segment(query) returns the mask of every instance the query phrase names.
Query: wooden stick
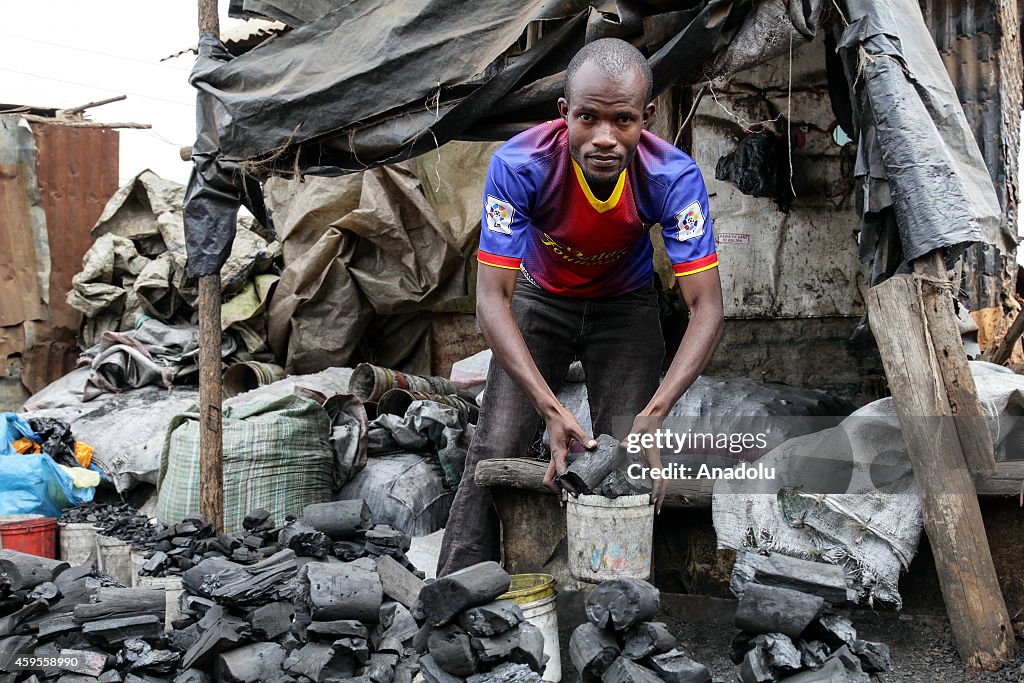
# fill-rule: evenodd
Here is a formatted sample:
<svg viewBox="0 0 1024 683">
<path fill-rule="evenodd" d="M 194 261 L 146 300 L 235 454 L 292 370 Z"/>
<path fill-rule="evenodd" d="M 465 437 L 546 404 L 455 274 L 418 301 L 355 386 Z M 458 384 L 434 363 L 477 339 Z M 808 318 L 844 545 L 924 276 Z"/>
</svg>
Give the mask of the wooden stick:
<svg viewBox="0 0 1024 683">
<path fill-rule="evenodd" d="M 986 354 L 988 361 L 998 365 L 1001 365 L 1007 361 L 1011 355 L 1014 346 L 1024 332 L 1024 311 L 1019 311 L 1007 331 L 995 346 L 991 352 Z"/>
<path fill-rule="evenodd" d="M 151 124 L 146 124 L 130 122 L 107 122 L 76 120 L 63 120 L 58 118 L 46 117 L 29 114 L 20 114 L 21 117 L 28 121 L 33 122 L 70 127 L 83 128 L 100 128 L 115 129 L 119 128 L 128 129 L 152 129 Z"/>
<path fill-rule="evenodd" d="M 474 481 L 481 486 L 503 488 L 552 495 L 542 484 L 547 463 L 523 458 L 486 459 L 477 464 Z M 976 480 L 977 494 L 981 496 L 1006 497 L 1018 495 L 1024 482 L 1024 462 L 1018 461 L 998 462 L 993 475 Z M 684 480 L 674 479 L 670 481 L 664 504 L 666 508 L 710 508 L 714 479 L 698 479 Z"/>
<path fill-rule="evenodd" d="M 995 475 L 995 463 L 992 439 L 970 370 L 953 306 L 954 301 L 945 267 L 939 250 L 934 250 L 914 262 L 915 277 L 918 283 L 917 296 L 922 303 L 927 325 L 925 341 L 930 343 L 939 373 L 935 380 L 941 383 L 968 467 L 975 478 Z"/>
<path fill-rule="evenodd" d="M 79 113 L 91 108 L 99 107 L 100 106 L 111 103 L 125 100 L 127 96 L 124 94 L 97 101 L 89 102 L 85 104 L 65 109 L 58 110 L 58 116 Z"/>
<path fill-rule="evenodd" d="M 200 511 L 209 523 L 213 524 L 218 531 L 223 531 L 223 472 L 221 347 L 221 279 L 219 273 L 200 276 L 198 284 L 199 347 L 200 417 Z M 219 36 L 219 22 L 216 0 L 198 0 L 199 34 L 212 33 Z"/>
<path fill-rule="evenodd" d="M 951 422 L 952 411 L 934 371 L 946 346 L 946 339 L 929 338 L 929 318 L 922 308 L 917 279 L 913 276 L 895 276 L 868 291 L 867 302 L 870 325 L 877 342 L 908 450 L 921 502 L 924 525 L 930 541 L 954 639 L 963 662 L 971 670 L 997 670 L 1014 659 L 1014 635 L 1001 591 L 998 583 L 977 498 L 956 427 Z"/>
</svg>

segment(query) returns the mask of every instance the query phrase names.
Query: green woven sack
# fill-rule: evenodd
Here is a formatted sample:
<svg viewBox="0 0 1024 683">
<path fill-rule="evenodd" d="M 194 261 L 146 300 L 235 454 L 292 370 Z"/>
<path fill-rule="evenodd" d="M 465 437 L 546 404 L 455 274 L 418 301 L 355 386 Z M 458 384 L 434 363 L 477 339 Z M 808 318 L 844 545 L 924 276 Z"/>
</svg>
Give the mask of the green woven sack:
<svg viewBox="0 0 1024 683">
<path fill-rule="evenodd" d="M 241 530 L 244 516 L 253 508 L 263 508 L 269 511 L 279 525 L 287 515 L 299 516 L 306 505 L 330 500 L 334 475 L 334 456 L 329 440 L 330 418 L 319 404 L 300 396 L 291 395 L 225 408 L 223 414 L 224 531 L 230 533 Z M 177 523 L 190 514 L 199 513 L 199 407 L 195 405 L 188 410 L 174 417 L 169 424 L 161 457 L 157 518 L 164 524 Z"/>
</svg>

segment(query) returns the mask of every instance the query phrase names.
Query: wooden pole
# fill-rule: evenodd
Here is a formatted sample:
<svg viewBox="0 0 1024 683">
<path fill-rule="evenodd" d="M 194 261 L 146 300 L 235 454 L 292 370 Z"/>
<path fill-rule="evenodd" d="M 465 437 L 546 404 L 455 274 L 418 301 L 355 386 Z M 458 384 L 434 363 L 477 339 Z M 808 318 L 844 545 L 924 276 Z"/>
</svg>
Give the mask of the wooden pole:
<svg viewBox="0 0 1024 683">
<path fill-rule="evenodd" d="M 1014 635 L 993 564 L 975 490 L 945 390 L 940 357 L 948 348 L 943 338 L 936 339 L 934 328 L 929 329 L 928 298 L 923 308 L 918 276 L 895 276 L 868 291 L 867 303 L 870 325 L 877 342 L 909 454 L 920 499 L 924 526 L 930 541 L 954 639 L 963 662 L 971 670 L 997 670 L 1014 659 Z"/>
<path fill-rule="evenodd" d="M 1024 332 L 1024 308 L 1017 314 L 1006 333 L 1002 337 L 988 356 L 987 360 L 997 365 L 1001 365 L 1007 361 L 1010 357 L 1015 344 Z"/>
<path fill-rule="evenodd" d="M 223 453 L 221 407 L 222 402 L 221 349 L 221 279 L 219 273 L 200 276 L 198 284 L 200 416 L 200 512 L 219 532 L 223 532 Z M 217 0 L 198 0 L 199 33 L 220 33 Z"/>
<path fill-rule="evenodd" d="M 914 261 L 915 282 L 920 283 L 918 298 L 922 301 L 927 322 L 926 340 L 930 338 L 940 375 L 937 379 L 945 395 L 969 471 L 977 478 L 993 476 L 996 471 L 993 441 L 977 393 L 959 331 L 951 285 L 940 253 L 937 249 Z"/>
</svg>

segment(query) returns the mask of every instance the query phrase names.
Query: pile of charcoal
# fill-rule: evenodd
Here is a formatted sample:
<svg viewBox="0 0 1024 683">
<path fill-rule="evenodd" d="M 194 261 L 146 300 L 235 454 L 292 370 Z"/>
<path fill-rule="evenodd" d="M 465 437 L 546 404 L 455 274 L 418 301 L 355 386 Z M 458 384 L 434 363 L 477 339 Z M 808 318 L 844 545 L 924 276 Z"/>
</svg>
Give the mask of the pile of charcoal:
<svg viewBox="0 0 1024 683">
<path fill-rule="evenodd" d="M 256 550 L 273 553 L 247 565 L 212 550 L 194 557 L 194 566 L 181 573 L 182 592 L 167 628 L 168 594 L 162 588 L 125 588 L 90 567 L 78 567 L 9 550 L 0 550 L 0 670 L 16 656 L 34 657 L 51 668 L 11 672 L 4 682 L 54 680 L 64 683 L 246 682 L 303 683 L 354 679 L 354 683 L 410 683 L 420 674 L 430 683 L 539 683 L 543 657 L 543 638 L 513 603 L 493 601 L 510 586 L 510 577 L 495 563 L 480 564 L 426 585 L 404 556 L 410 540 L 389 527 L 373 526 L 362 501 L 344 501 L 306 509 L 300 521 L 291 521 L 277 529 L 267 513 L 255 510 L 247 519 L 246 535 L 263 537 L 276 529 L 278 539 Z M 178 533 L 155 543 L 196 536 L 203 525 L 192 519 L 166 528 Z M 451 665 L 463 645 L 463 664 Z"/>
<path fill-rule="evenodd" d="M 133 548 L 146 554 L 147 558 L 139 573 L 143 576 L 163 576 L 181 574 L 203 560 L 218 557 L 243 565 L 251 565 L 269 558 L 284 549 L 290 549 L 298 556 L 320 559 L 334 557 L 343 561 L 351 561 L 364 557 L 391 556 L 408 569 L 415 570 L 405 555 L 411 544 L 410 537 L 388 525 L 373 525 L 368 507 L 362 499 L 313 504 L 305 507 L 301 519 L 287 517 L 283 525 L 277 526 L 270 513 L 262 509 L 251 510 L 243 520 L 243 531 L 218 536 L 200 515 L 191 516 L 177 524 L 158 527 L 146 540 L 133 539 Z"/>
<path fill-rule="evenodd" d="M 65 509 L 58 521 L 62 523 L 86 523 L 93 524 L 100 535 L 117 538 L 121 540 L 139 544 L 147 542 L 161 529 L 153 524 L 150 519 L 143 515 L 130 505 L 125 504 L 85 503 L 78 506 Z"/>
<path fill-rule="evenodd" d="M 651 621 L 659 610 L 660 595 L 659 590 L 644 580 L 633 579 L 613 579 L 600 584 L 590 592 L 585 608 L 588 621 L 575 629 L 570 638 L 569 653 L 573 664 L 582 682 L 623 683 L 711 683 L 711 674 L 705 666 L 687 656 L 684 650 L 677 647 L 677 642 L 664 623 Z"/>
<path fill-rule="evenodd" d="M 510 577 L 496 562 L 484 562 L 448 575 L 425 586 L 413 608 L 413 614 L 425 622 L 414 639 L 422 675 L 426 683 L 538 683 L 546 661 L 543 635 L 537 627 L 525 620 L 520 608 L 514 602 L 494 600 L 509 589 Z"/>
<path fill-rule="evenodd" d="M 889 671 L 892 665 L 891 652 L 886 644 L 859 640 L 855 629 L 849 620 L 833 612 L 831 608 L 857 600 L 841 567 L 775 554 L 763 556 L 741 550 L 737 557 L 730 588 L 739 599 L 734 625 L 742 630 L 733 641 L 730 658 L 739 666 L 739 678 L 742 683 L 768 683 L 783 679 L 788 683 L 868 683 L 872 675 Z"/>
</svg>

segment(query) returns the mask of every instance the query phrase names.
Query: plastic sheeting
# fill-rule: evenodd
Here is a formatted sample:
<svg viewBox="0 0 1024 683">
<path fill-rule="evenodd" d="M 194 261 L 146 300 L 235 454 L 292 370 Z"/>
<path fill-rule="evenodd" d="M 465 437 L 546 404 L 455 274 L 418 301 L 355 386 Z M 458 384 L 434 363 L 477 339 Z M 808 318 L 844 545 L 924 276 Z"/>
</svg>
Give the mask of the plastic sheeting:
<svg viewBox="0 0 1024 683">
<path fill-rule="evenodd" d="M 999 246 L 1004 252 L 1012 250 L 1016 236 L 1000 233 L 1001 212 L 993 185 L 958 98 L 921 15 L 918 3 L 913 0 L 847 0 L 849 22 L 838 41 L 848 84 L 852 84 L 853 122 L 859 145 L 855 175 L 861 179 L 861 212 L 867 215 L 862 243 L 875 250 L 869 258 L 884 256 L 888 243 L 882 230 L 886 222 L 875 215 L 892 206 L 905 260 L 911 260 L 943 247 L 951 259 L 970 243 L 982 241 Z"/>
<path fill-rule="evenodd" d="M 382 0 L 302 3 L 283 0 L 245 0 L 235 3 L 235 13 L 246 16 L 269 16 L 295 28 L 234 60 L 212 35 L 203 37 L 191 82 L 200 90 L 197 120 L 199 135 L 193 154 L 196 169 L 190 182 L 185 212 L 189 231 L 189 274 L 214 273 L 229 249 L 237 201 L 255 201 L 257 192 L 245 191 L 246 173 L 262 177 L 274 174 L 338 175 L 418 156 L 454 139 L 503 139 L 553 115 L 555 101 L 562 93 L 562 75 L 573 54 L 587 41 L 611 35 L 635 41 L 648 53 L 657 93 L 676 81 L 693 82 L 770 58 L 813 37 L 822 0 L 803 2 L 781 14 L 753 8 L 750 0 L 711 0 L 695 7 L 692 2 L 644 7 L 631 2 L 505 2 L 490 0 L 467 4 L 441 0 L 399 5 Z M 773 37 L 727 53 L 731 38 L 749 17 L 752 22 L 746 34 Z M 555 20 L 527 50 L 517 46 L 530 20 Z"/>
<path fill-rule="evenodd" d="M 370 456 L 368 465 L 337 493 L 334 500 L 364 499 L 371 511 L 373 520 L 379 524 L 388 524 L 411 536 L 427 535 L 444 527 L 455 491 L 444 487 L 444 473 L 435 456 L 409 453 Z"/>
<path fill-rule="evenodd" d="M 69 469 L 61 467 L 47 453 L 29 454 L 18 454 L 12 446 L 12 442 L 21 437 L 39 440 L 37 435 L 23 418 L 9 412 L 0 414 L 0 514 L 40 514 L 50 517 L 59 517 L 61 509 L 92 500 L 94 493 L 94 486 L 78 488 Z M 73 468 L 76 472 L 83 468 Z"/>
<path fill-rule="evenodd" d="M 844 565 L 863 599 L 901 606 L 898 583 L 901 570 L 908 567 L 916 552 L 922 528 L 920 501 L 893 400 L 886 397 L 854 412 L 836 427 L 786 441 L 756 463 L 775 469 L 775 479 L 716 480 L 711 512 L 720 548 L 750 548 Z M 1000 461 L 1021 457 L 1021 435 L 1024 431 L 1024 378 L 1003 367 L 972 361 L 971 370 Z"/>
<path fill-rule="evenodd" d="M 182 210 L 185 188 L 180 184 L 161 178 L 150 171 L 143 171 L 119 189 L 109 201 L 92 232 L 96 240 L 83 259 L 82 270 L 72 279 L 72 289 L 67 295 L 68 304 L 84 314 L 83 337 L 87 346 L 98 343 L 103 332 L 133 331 L 142 314 L 168 323 L 191 315 L 197 296 L 195 285 L 186 281 L 186 239 Z M 233 250 L 221 269 L 223 293 L 227 296 L 238 295 L 252 285 L 254 278 L 271 270 L 280 252 L 280 245 L 248 216 L 237 219 L 237 229 L 232 229 Z M 259 303 L 227 318 L 236 329 L 253 328 L 258 331 L 247 337 L 263 337 Z M 264 296 L 273 282 L 263 279 L 261 289 Z M 251 352 L 265 351 L 263 343 Z"/>
<path fill-rule="evenodd" d="M 465 293 L 464 260 L 458 245 L 453 244 L 450 229 L 434 210 L 413 163 L 407 162 L 340 178 L 308 178 L 306 182 L 275 180 L 267 184 L 268 199 L 281 229 L 285 266 L 269 308 L 269 343 L 290 373 L 314 372 L 333 365 L 355 365 L 362 340 L 372 340 L 373 359 L 379 364 L 400 369 L 429 371 L 416 357 L 428 330 L 424 320 L 409 320 L 411 314 Z"/>
</svg>

